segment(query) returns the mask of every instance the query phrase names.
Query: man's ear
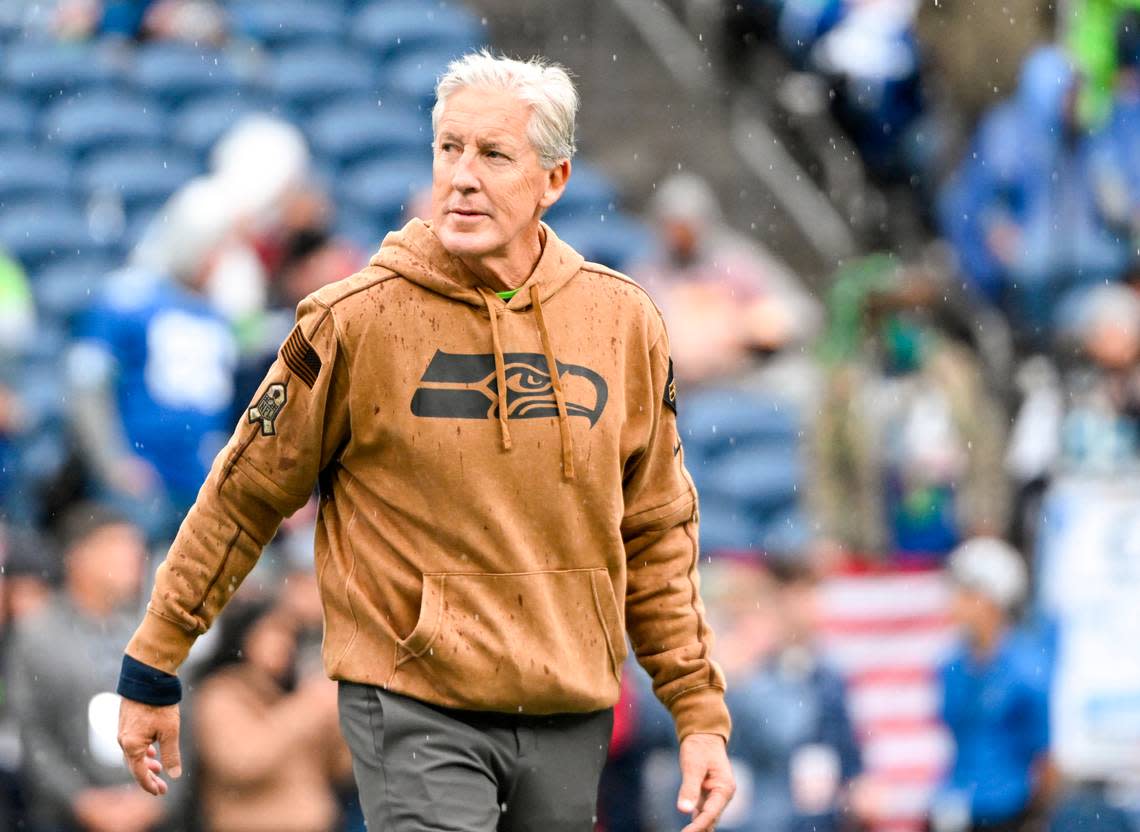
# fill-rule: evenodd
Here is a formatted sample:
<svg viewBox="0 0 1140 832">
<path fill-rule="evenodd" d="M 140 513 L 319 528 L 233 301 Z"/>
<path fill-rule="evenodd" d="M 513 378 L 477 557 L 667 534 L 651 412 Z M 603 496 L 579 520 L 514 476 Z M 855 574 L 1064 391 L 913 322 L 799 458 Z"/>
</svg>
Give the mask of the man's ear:
<svg viewBox="0 0 1140 832">
<path fill-rule="evenodd" d="M 544 210 L 552 206 L 562 196 L 571 173 L 571 163 L 569 159 L 564 159 L 546 172 L 546 186 L 539 203 L 540 207 Z"/>
</svg>

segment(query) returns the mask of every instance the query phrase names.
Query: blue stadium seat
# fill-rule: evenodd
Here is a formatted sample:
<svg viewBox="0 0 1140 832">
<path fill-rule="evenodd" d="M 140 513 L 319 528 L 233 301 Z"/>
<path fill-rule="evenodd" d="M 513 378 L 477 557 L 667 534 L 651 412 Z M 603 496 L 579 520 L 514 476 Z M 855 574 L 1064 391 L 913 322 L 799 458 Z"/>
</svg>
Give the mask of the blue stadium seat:
<svg viewBox="0 0 1140 832">
<path fill-rule="evenodd" d="M 85 216 L 80 210 L 55 204 L 9 206 L 0 212 L 0 246 L 21 263 L 27 272 L 37 272 L 53 260 L 104 252 L 107 247 L 97 243 L 91 236 Z"/>
<path fill-rule="evenodd" d="M 384 0 L 365 6 L 355 15 L 349 28 L 349 36 L 359 45 L 377 57 L 385 59 L 402 54 L 426 50 L 451 52 L 457 54 L 476 48 L 487 40 L 487 34 L 479 20 L 462 7 L 415 2 L 395 2 Z"/>
<path fill-rule="evenodd" d="M 226 53 L 213 50 L 203 50 L 190 45 L 158 42 L 140 47 L 135 55 L 129 75 L 130 82 L 143 93 L 158 98 L 169 106 L 176 105 L 190 97 L 224 92 L 240 87 L 242 80 L 233 62 Z"/>
<path fill-rule="evenodd" d="M 53 261 L 32 275 L 31 284 L 37 307 L 47 318 L 65 324 L 72 322 L 76 316 L 89 306 L 103 284 L 106 275 L 119 265 L 115 260 L 98 256 L 69 257 Z"/>
<path fill-rule="evenodd" d="M 6 206 L 18 201 L 36 200 L 41 202 L 67 200 L 72 196 L 72 169 L 67 159 L 49 149 L 39 149 L 23 144 L 16 145 L 7 144 L 0 146 L 0 206 Z"/>
<path fill-rule="evenodd" d="M 161 106 L 152 99 L 102 91 L 63 101 L 50 108 L 44 116 L 42 127 L 44 139 L 78 158 L 102 150 L 161 146 L 165 138 L 165 118 Z"/>
<path fill-rule="evenodd" d="M 618 199 L 617 193 L 610 179 L 596 168 L 584 162 L 575 161 L 572 166 L 572 172 L 565 191 L 557 203 L 548 211 L 547 218 L 552 225 L 565 220 L 595 219 L 604 214 L 611 214 L 615 212 Z"/>
<path fill-rule="evenodd" d="M 199 98 L 185 102 L 171 119 L 173 140 L 179 145 L 204 159 L 218 139 L 244 116 L 259 112 L 270 112 L 272 108 L 268 100 L 258 95 L 234 91 L 227 93 Z"/>
<path fill-rule="evenodd" d="M 280 52 L 269 71 L 269 90 L 298 112 L 310 113 L 321 105 L 339 96 L 377 94 L 375 63 L 366 57 L 357 53 L 331 47 L 301 47 Z"/>
<path fill-rule="evenodd" d="M 345 239 L 356 245 L 362 251 L 370 253 L 375 251 L 379 246 L 385 234 L 393 228 L 386 226 L 382 227 L 378 221 L 370 216 L 351 209 L 343 205 L 337 206 L 334 227 L 336 235 Z"/>
<path fill-rule="evenodd" d="M 380 78 L 385 87 L 406 99 L 428 113 L 435 102 L 435 88 L 437 80 L 445 72 L 449 62 L 461 54 L 461 50 L 420 49 L 422 50 L 403 52 L 385 64 L 380 70 Z"/>
<path fill-rule="evenodd" d="M 30 140 L 33 136 L 35 124 L 36 108 L 27 101 L 13 95 L 1 95 L 0 100 L 0 142 L 21 141 Z"/>
<path fill-rule="evenodd" d="M 177 188 L 202 171 L 198 161 L 186 154 L 168 149 L 137 151 L 111 151 L 94 156 L 84 163 L 78 173 L 79 184 L 89 196 L 113 194 L 119 199 L 125 212 L 132 214 L 141 210 L 154 210 L 161 206 Z"/>
<path fill-rule="evenodd" d="M 338 102 L 319 111 L 306 125 L 306 130 L 314 152 L 339 166 L 347 166 L 368 157 L 388 154 L 409 155 L 418 152 L 430 154 L 431 138 L 430 116 L 422 111 L 397 105 L 377 106 L 374 99 L 361 98 Z"/>
<path fill-rule="evenodd" d="M 338 195 L 347 207 L 374 223 L 381 236 L 391 230 L 402 227 L 404 214 L 413 195 L 421 189 L 430 185 L 431 177 L 430 157 L 425 153 L 424 157 L 386 158 L 364 161 L 345 170 L 338 183 Z"/>
<path fill-rule="evenodd" d="M 591 217 L 553 221 L 549 223 L 558 236 L 572 246 L 588 260 L 621 271 L 651 254 L 656 241 L 652 233 L 641 223 L 617 212 L 604 215 L 604 219 Z"/>
<path fill-rule="evenodd" d="M 53 40 L 19 41 L 5 48 L 2 76 L 5 88 L 18 92 L 38 102 L 42 102 L 69 93 L 80 92 L 112 86 L 120 77 L 106 49 L 97 44 L 57 42 Z"/>
<path fill-rule="evenodd" d="M 342 39 L 346 26 L 344 13 L 337 3 L 316 3 L 297 0 L 243 0 L 229 6 L 230 17 L 235 29 L 264 44 L 273 50 L 302 44 L 333 43 Z"/>
</svg>

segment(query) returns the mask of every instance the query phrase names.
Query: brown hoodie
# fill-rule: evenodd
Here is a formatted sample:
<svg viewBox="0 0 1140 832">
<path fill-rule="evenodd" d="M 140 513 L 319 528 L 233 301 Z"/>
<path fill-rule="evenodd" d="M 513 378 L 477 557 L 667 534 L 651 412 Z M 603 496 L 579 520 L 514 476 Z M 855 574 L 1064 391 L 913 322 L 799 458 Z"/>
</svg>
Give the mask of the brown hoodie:
<svg viewBox="0 0 1140 832">
<path fill-rule="evenodd" d="M 627 634 L 682 737 L 697 731 L 729 736 L 721 670 L 709 657 L 712 640 L 699 594 L 696 493 L 681 460 L 667 340 L 660 314 L 643 290 L 623 276 L 584 260 L 543 225 L 544 249 L 534 272 L 509 303 L 501 300 L 445 251 L 429 225 L 415 220 L 387 237 L 367 269 L 310 295 L 298 308 L 297 322 L 244 419 L 219 457 L 159 571 L 148 612 L 126 651 L 140 662 L 173 673 L 248 572 L 284 517 L 303 505 L 318 482 L 321 504 L 315 550 L 325 615 L 324 664 L 330 677 L 365 683 L 446 707 L 534 714 L 585 712 L 616 703 Z"/>
</svg>

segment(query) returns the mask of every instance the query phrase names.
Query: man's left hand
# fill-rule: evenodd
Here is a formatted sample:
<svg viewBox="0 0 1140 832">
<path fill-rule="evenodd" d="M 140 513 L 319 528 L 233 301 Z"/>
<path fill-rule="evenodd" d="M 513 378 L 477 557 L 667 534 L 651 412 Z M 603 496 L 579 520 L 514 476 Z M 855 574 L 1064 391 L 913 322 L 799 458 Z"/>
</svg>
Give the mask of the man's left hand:
<svg viewBox="0 0 1140 832">
<path fill-rule="evenodd" d="M 681 832 L 708 832 L 714 829 L 717 821 L 735 792 L 736 787 L 728 758 L 724 739 L 718 735 L 697 733 L 687 736 L 682 742 L 680 748 L 680 766 L 682 774 L 682 781 L 677 804 L 678 811 L 689 814 L 693 821 Z"/>
</svg>

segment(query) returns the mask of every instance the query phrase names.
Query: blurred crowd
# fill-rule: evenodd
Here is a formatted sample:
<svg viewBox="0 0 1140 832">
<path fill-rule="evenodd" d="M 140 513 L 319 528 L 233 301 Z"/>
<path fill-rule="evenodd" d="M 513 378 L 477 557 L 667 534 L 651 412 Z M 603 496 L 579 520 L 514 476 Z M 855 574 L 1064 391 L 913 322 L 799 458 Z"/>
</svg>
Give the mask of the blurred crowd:
<svg viewBox="0 0 1140 832">
<path fill-rule="evenodd" d="M 776 59 L 786 74 L 825 89 L 829 118 L 857 151 L 871 187 L 901 191 L 923 229 L 917 240 L 876 236 L 828 276 L 797 275 L 757 234 L 738 232 L 707 181 L 689 172 L 662 177 L 639 219 L 619 209 L 618 188 L 584 159 L 549 223 L 589 257 L 627 271 L 650 291 L 669 323 L 685 459 L 702 495 L 703 592 L 729 680 L 739 795 L 720 829 L 1132 830 L 1140 815 L 1140 669 L 1130 654 L 1140 559 L 1132 533 L 1140 503 L 1140 9 L 1136 0 L 1072 0 L 1061 14 L 1030 1 L 752 0 L 725 4 L 724 63 L 745 89 L 753 66 Z M 335 686 L 320 673 L 321 608 L 312 571 L 313 505 L 291 518 L 185 668 L 185 777 L 162 803 L 131 788 L 116 745 L 118 663 L 157 561 L 288 332 L 298 300 L 361 266 L 387 230 L 422 211 L 429 128 L 422 98 L 442 60 L 485 37 L 460 11 L 407 0 L 313 4 L 197 0 L 0 2 L 0 443 L 0 828 L 50 832 L 362 830 L 336 717 Z M 644 675 L 631 666 L 625 680 L 599 806 L 599 829 L 621 832 L 679 829 L 673 732 Z M 80 119 L 82 104 L 130 99 L 161 110 L 164 126 L 153 135 Z M 379 97 L 341 71 L 356 59 L 404 80 Z M 331 56 L 350 29 L 357 51 Z M 82 231 L 68 238 L 62 218 L 80 218 Z"/>
</svg>

